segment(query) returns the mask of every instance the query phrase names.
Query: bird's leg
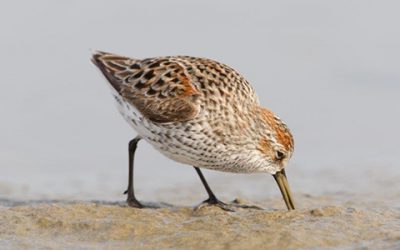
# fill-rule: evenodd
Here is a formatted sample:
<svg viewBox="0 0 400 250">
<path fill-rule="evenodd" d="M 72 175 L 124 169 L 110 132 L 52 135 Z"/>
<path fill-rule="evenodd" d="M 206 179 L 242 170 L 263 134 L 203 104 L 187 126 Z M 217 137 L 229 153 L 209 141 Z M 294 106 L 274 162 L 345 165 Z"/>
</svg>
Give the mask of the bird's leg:
<svg viewBox="0 0 400 250">
<path fill-rule="evenodd" d="M 210 188 L 203 175 L 201 171 L 198 167 L 194 167 L 200 178 L 209 196 L 209 198 L 201 203 L 196 209 L 199 209 L 203 205 L 205 204 L 217 206 L 226 211 L 228 211 L 233 212 L 234 210 L 228 205 L 217 199 L 217 198 L 214 194 Z"/>
<path fill-rule="evenodd" d="M 237 199 L 235 200 L 230 204 L 226 204 L 216 198 L 216 197 L 209 186 L 204 177 L 201 171 L 198 167 L 194 167 L 200 178 L 209 196 L 208 200 L 203 201 L 201 205 L 196 208 L 196 209 L 200 208 L 203 204 L 215 205 L 226 211 L 235 211 L 234 208 L 253 209 L 263 210 L 263 208 L 258 206 L 254 205 L 241 204 Z"/>
<path fill-rule="evenodd" d="M 129 206 L 139 208 L 143 208 L 143 206 L 136 198 L 134 194 L 134 185 L 133 181 L 134 177 L 134 158 L 137 145 L 141 138 L 137 136 L 129 142 L 128 153 L 129 151 L 129 170 L 128 187 L 124 194 L 127 194 L 127 202 Z"/>
</svg>

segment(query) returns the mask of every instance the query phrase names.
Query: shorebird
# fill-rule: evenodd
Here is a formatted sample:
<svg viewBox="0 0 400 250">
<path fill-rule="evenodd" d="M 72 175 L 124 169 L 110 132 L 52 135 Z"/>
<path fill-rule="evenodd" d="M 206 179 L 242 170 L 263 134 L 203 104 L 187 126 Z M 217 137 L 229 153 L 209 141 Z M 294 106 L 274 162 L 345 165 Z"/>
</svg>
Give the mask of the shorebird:
<svg viewBox="0 0 400 250">
<path fill-rule="evenodd" d="M 194 167 L 210 197 L 202 203 L 218 206 L 226 210 L 230 210 L 228 206 L 216 198 L 199 168 L 238 173 L 269 173 L 273 175 L 279 187 L 288 210 L 294 209 L 294 203 L 284 169 L 293 152 L 294 146 L 293 138 L 288 128 L 280 118 L 269 110 L 260 106 L 258 98 L 253 88 L 243 76 L 229 66 L 210 59 L 187 56 L 171 56 L 141 59 L 130 58 L 105 52 L 98 51 L 93 54 L 92 61 L 100 70 L 110 84 L 113 96 L 122 115 L 138 134 L 129 143 L 129 173 L 127 195 L 128 206 L 142 208 L 143 204 L 136 199 L 134 192 L 133 176 L 134 158 L 138 142 L 143 139 L 168 158 Z"/>
</svg>

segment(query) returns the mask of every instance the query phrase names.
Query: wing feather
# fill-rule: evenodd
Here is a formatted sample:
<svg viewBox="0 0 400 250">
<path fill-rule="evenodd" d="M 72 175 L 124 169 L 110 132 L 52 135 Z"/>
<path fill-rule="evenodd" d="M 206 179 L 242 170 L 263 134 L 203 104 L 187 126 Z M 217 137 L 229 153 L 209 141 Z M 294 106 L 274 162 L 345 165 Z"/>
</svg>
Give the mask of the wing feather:
<svg viewBox="0 0 400 250">
<path fill-rule="evenodd" d="M 93 56 L 92 61 L 101 71 L 112 86 L 125 100 L 137 108 L 145 117 L 154 122 L 163 123 L 191 120 L 199 113 L 200 109 L 198 98 L 201 94 L 193 84 L 189 74 L 181 64 L 171 58 L 155 58 L 140 60 L 123 57 L 104 52 L 96 52 Z"/>
</svg>

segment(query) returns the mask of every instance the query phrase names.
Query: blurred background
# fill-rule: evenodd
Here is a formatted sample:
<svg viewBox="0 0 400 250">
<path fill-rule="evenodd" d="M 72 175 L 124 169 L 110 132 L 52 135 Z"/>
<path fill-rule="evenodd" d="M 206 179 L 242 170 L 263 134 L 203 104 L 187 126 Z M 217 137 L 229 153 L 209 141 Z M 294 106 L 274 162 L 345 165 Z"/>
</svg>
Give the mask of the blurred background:
<svg viewBox="0 0 400 250">
<path fill-rule="evenodd" d="M 181 0 L 161 1 L 1 1 L 0 6 L 0 67 L 1 71 L 0 92 L 0 199 L 71 199 L 124 200 L 123 192 L 127 184 L 127 144 L 136 134 L 118 113 L 105 80 L 89 60 L 92 51 L 97 49 L 138 58 L 168 55 L 191 55 L 211 58 L 226 63 L 241 72 L 254 86 L 262 104 L 277 113 L 289 126 L 295 137 L 295 153 L 287 169 L 289 180 L 295 194 L 323 195 L 356 195 L 371 199 L 399 200 L 400 169 L 399 165 L 400 91 L 400 21 L 398 1 L 261 1 L 185 1 Z M 135 184 L 138 198 L 153 201 L 170 201 L 190 205 L 207 197 L 194 170 L 166 158 L 142 141 L 136 155 Z M 265 174 L 248 175 L 221 173 L 205 170 L 205 174 L 215 192 L 224 199 L 232 199 L 238 196 L 260 200 L 280 195 L 272 177 Z"/>
</svg>

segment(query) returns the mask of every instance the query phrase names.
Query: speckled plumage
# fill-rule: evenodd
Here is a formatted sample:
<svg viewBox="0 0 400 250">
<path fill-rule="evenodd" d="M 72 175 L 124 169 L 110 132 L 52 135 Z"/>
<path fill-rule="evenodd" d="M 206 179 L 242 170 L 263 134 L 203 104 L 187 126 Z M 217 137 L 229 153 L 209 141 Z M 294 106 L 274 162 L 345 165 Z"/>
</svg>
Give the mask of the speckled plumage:
<svg viewBox="0 0 400 250">
<path fill-rule="evenodd" d="M 293 151 L 293 138 L 287 126 L 275 115 L 267 109 L 260 107 L 258 98 L 250 84 L 235 70 L 225 65 L 209 59 L 184 56 L 175 56 L 152 58 L 142 60 L 129 58 L 103 52 L 95 52 L 92 61 L 96 64 L 112 86 L 112 90 L 120 111 L 124 117 L 133 127 L 139 135 L 167 157 L 182 163 L 204 168 L 230 172 L 267 172 L 274 174 L 284 168 Z"/>
</svg>

